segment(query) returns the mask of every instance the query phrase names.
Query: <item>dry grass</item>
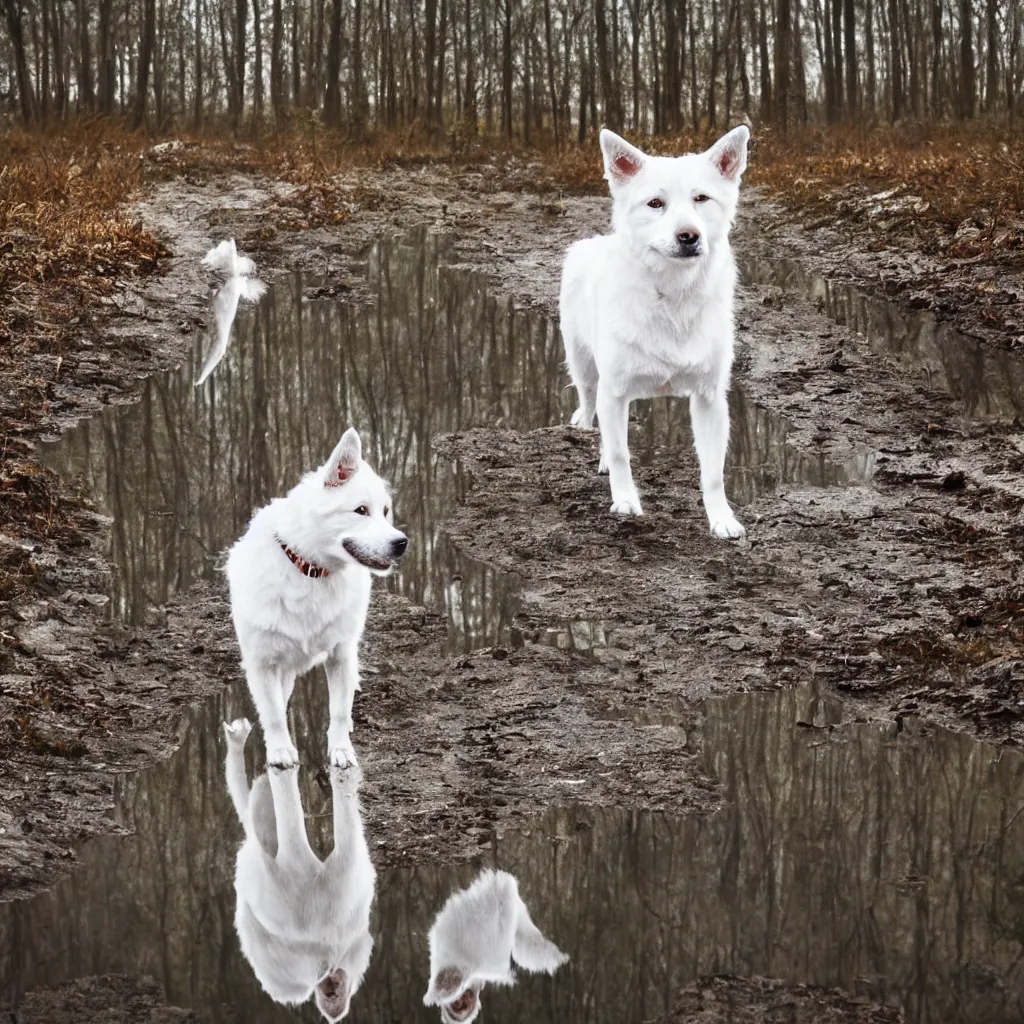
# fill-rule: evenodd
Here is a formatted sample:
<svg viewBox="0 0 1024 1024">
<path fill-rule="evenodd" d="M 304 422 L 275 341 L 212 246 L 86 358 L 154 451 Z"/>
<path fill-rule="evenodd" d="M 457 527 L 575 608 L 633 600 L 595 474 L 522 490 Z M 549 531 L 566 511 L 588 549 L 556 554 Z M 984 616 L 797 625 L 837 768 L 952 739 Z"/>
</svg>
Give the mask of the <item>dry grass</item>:
<svg viewBox="0 0 1024 1024">
<path fill-rule="evenodd" d="M 41 283 L 73 281 L 80 285 L 153 271 L 162 250 L 159 244 L 125 213 L 121 206 L 141 180 L 140 152 L 147 143 L 141 136 L 128 134 L 102 122 L 90 122 L 69 133 L 48 136 L 14 131 L 6 138 L 8 154 L 0 174 L 0 288 L 26 281 Z"/>
<path fill-rule="evenodd" d="M 783 139 L 770 132 L 762 133 L 750 179 L 768 186 L 786 202 L 828 223 L 843 222 L 867 228 L 882 236 L 895 231 L 908 233 L 923 249 L 958 258 L 993 258 L 1019 266 L 1024 264 L 1024 136 L 1008 136 L 1001 125 L 977 121 L 966 125 L 902 125 L 894 129 L 817 128 Z"/>
</svg>

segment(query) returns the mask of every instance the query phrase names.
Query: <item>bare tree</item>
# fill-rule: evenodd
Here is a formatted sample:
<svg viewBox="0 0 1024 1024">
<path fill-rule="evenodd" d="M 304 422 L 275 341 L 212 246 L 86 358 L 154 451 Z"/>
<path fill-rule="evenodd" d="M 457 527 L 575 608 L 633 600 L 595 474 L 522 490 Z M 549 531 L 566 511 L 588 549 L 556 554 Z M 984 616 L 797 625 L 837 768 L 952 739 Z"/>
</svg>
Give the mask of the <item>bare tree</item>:
<svg viewBox="0 0 1024 1024">
<path fill-rule="evenodd" d="M 135 105 L 132 118 L 132 127 L 136 129 L 142 126 L 145 121 L 151 64 L 155 47 L 156 21 L 156 0 L 145 0 L 144 13 L 136 89 Z"/>
</svg>

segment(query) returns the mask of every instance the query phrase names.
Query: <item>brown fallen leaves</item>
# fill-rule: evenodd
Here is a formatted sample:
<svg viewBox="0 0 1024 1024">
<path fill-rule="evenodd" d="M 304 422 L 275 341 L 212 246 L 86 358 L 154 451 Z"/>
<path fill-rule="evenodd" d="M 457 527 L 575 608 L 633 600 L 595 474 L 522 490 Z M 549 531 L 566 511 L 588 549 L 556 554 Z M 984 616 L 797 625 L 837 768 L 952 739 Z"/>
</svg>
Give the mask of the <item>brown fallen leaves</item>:
<svg viewBox="0 0 1024 1024">
<path fill-rule="evenodd" d="M 925 252 L 960 259 L 987 258 L 1019 268 L 1024 266 L 1024 134 L 1010 134 L 1003 125 L 986 121 L 952 124 L 910 124 L 874 129 L 838 126 L 808 129 L 785 139 L 770 131 L 762 133 L 751 176 L 754 181 L 768 185 L 787 203 L 817 216 L 824 223 L 850 223 L 882 238 L 895 232 L 910 235 Z"/>
</svg>

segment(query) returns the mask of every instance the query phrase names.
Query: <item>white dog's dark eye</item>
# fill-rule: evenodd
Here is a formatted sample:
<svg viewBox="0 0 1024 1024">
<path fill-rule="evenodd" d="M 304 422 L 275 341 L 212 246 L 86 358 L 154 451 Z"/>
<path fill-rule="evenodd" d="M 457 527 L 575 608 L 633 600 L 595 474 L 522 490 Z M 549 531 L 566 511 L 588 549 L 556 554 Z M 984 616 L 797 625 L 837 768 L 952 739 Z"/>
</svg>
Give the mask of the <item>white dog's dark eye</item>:
<svg viewBox="0 0 1024 1024">
<path fill-rule="evenodd" d="M 655 198 L 650 200 L 647 204 L 649 208 L 656 209 L 660 209 L 664 206 L 664 202 L 659 198 Z"/>
<path fill-rule="evenodd" d="M 354 510 L 356 514 L 363 516 L 369 516 L 370 514 L 368 507 L 364 505 L 361 505 Z"/>
<path fill-rule="evenodd" d="M 699 194 L 695 196 L 693 201 L 698 204 L 702 204 L 709 201 L 710 197 L 704 194 Z"/>
</svg>

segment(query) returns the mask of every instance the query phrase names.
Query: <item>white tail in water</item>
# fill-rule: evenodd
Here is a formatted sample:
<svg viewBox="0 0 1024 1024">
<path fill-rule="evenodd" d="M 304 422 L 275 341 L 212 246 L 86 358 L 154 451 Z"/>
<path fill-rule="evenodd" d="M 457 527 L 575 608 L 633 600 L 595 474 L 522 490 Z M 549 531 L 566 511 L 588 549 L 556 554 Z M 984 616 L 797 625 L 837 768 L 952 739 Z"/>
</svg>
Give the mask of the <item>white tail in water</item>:
<svg viewBox="0 0 1024 1024">
<path fill-rule="evenodd" d="M 249 258 L 238 254 L 234 239 L 228 239 L 209 250 L 202 260 L 203 265 L 214 271 L 222 272 L 230 276 L 246 276 L 255 274 L 256 270 L 254 262 Z"/>
<path fill-rule="evenodd" d="M 236 315 L 239 301 L 256 302 L 264 295 L 267 286 L 259 278 L 232 276 L 218 291 L 214 298 L 214 310 L 217 333 L 216 339 L 209 352 L 201 373 L 194 384 L 198 387 L 203 384 L 223 358 L 227 350 L 232 325 Z"/>
<path fill-rule="evenodd" d="M 227 239 L 211 249 L 202 259 L 202 264 L 212 270 L 225 273 L 228 278 L 214 296 L 214 313 L 217 331 L 217 336 L 209 352 L 202 370 L 195 383 L 197 387 L 203 384 L 223 358 L 229 343 L 231 328 L 237 312 L 239 301 L 257 302 L 266 291 L 266 284 L 252 276 L 256 271 L 255 263 L 249 258 L 238 254 L 234 239 Z"/>
</svg>

